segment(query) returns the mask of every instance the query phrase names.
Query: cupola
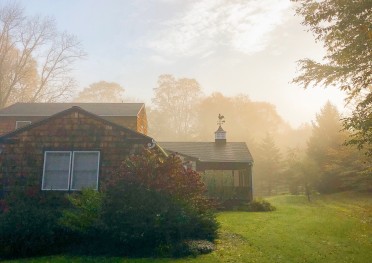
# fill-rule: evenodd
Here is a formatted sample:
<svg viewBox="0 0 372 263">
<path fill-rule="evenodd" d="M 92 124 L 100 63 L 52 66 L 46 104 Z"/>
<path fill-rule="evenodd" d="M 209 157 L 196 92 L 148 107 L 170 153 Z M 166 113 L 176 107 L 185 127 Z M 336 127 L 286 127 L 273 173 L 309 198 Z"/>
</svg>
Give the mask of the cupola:
<svg viewBox="0 0 372 263">
<path fill-rule="evenodd" d="M 217 130 L 216 132 L 215 130 L 215 143 L 218 144 L 226 144 L 226 131 L 223 130 L 222 125 L 225 123 L 224 116 L 220 114 L 218 116 L 218 120 L 217 125 L 219 126 Z"/>
</svg>

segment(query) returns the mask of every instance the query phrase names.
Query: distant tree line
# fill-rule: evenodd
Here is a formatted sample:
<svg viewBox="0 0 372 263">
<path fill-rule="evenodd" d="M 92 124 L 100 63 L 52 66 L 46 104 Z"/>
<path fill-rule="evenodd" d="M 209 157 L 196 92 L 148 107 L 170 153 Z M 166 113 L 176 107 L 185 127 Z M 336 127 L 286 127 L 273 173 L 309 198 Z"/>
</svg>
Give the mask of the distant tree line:
<svg viewBox="0 0 372 263">
<path fill-rule="evenodd" d="M 310 198 L 312 192 L 328 193 L 349 190 L 372 191 L 372 179 L 370 175 L 371 161 L 364 151 L 353 145 L 344 145 L 353 133 L 348 130 L 344 129 L 341 116 L 336 107 L 328 101 L 316 116 L 316 120 L 310 125 L 304 125 L 296 129 L 288 125 L 277 113 L 274 105 L 264 102 L 255 102 L 250 100 L 248 96 L 242 95 L 228 98 L 220 93 L 214 93 L 208 96 L 203 95 L 200 86 L 195 80 L 177 79 L 169 75 L 159 76 L 159 82 L 154 94 L 154 105 L 149 111 L 150 135 L 160 141 L 213 141 L 213 135 L 217 127 L 216 122 L 218 114 L 222 112 L 226 119 L 224 127 L 227 132 L 227 141 L 246 141 L 254 157 L 254 190 L 256 195 L 269 195 L 285 193 L 299 194 L 304 192 Z M 185 82 L 194 84 L 192 89 L 189 84 L 181 87 Z"/>
</svg>

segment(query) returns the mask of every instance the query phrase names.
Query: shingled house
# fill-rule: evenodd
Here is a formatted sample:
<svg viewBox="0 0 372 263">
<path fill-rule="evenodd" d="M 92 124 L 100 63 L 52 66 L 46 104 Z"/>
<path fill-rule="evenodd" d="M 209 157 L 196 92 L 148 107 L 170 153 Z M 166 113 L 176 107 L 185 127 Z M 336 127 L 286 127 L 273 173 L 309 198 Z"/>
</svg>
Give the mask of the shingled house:
<svg viewBox="0 0 372 263">
<path fill-rule="evenodd" d="M 143 103 L 16 103 L 1 110 L 0 111 L 0 135 L 4 134 L 11 131 L 41 120 L 75 106 L 79 107 L 104 119 L 111 122 L 128 128 L 146 135 L 147 133 L 147 120 L 145 106 Z"/>
<path fill-rule="evenodd" d="M 171 153 L 176 153 L 181 156 L 185 164 L 200 172 L 203 180 L 206 184 L 208 189 L 208 195 L 212 198 L 222 200 L 240 200 L 249 201 L 253 199 L 252 182 L 252 172 L 253 158 L 245 142 L 226 142 L 226 133 L 222 128 L 220 124 L 218 129 L 215 133 L 215 142 L 157 142 L 162 148 Z"/>
<path fill-rule="evenodd" d="M 12 131 L 4 134 L 0 137 L 0 193 L 4 193 L 17 181 L 16 185 L 34 185 L 43 190 L 52 191 L 68 191 L 79 190 L 85 187 L 98 188 L 108 174 L 114 171 L 119 167 L 122 160 L 131 153 L 136 153 L 141 147 L 157 147 L 153 139 L 143 134 L 147 129 L 145 120 L 147 116 L 143 116 L 142 125 L 138 125 L 142 109 L 144 104 L 132 104 L 128 105 L 122 104 L 123 108 L 119 110 L 116 104 L 102 104 L 98 105 L 84 104 L 84 108 L 92 107 L 96 110 L 101 107 L 102 111 L 98 116 L 76 105 L 47 117 L 46 115 L 54 113 L 58 109 L 67 107 L 72 105 L 41 104 L 35 105 L 16 104 L 1 111 L 1 123 L 5 122 L 9 126 L 13 122 Z M 16 121 L 29 121 L 32 123 L 21 127 L 14 127 Z M 121 119 L 117 115 L 126 111 L 130 117 L 126 121 L 125 116 Z M 118 124 L 125 123 L 136 128 L 131 129 Z M 45 105 L 46 113 L 41 112 L 40 105 Z"/>
<path fill-rule="evenodd" d="M 245 143 L 241 142 L 226 142 L 226 133 L 221 127 L 215 132 L 215 142 L 168 142 L 156 143 L 152 138 L 147 136 L 147 120 L 144 104 L 140 103 L 17 103 L 0 111 L 0 194 L 8 191 L 8 187 L 16 180 L 26 185 L 36 185 L 40 189 L 48 191 L 70 191 L 79 190 L 85 187 L 98 188 L 108 175 L 119 167 L 122 160 L 130 154 L 135 153 L 143 146 L 157 149 L 165 154 L 163 148 L 170 153 L 178 153 L 187 165 L 202 173 L 202 177 L 208 188 L 209 197 L 225 200 L 252 200 L 252 169 L 253 159 Z"/>
</svg>

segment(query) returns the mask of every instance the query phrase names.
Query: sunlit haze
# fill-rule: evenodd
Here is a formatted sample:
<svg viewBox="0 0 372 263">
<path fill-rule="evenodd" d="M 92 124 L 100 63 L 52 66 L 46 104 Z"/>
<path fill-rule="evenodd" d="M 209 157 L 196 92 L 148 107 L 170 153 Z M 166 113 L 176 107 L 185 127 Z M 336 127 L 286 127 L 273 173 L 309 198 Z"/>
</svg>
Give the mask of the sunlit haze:
<svg viewBox="0 0 372 263">
<path fill-rule="evenodd" d="M 275 105 L 280 115 L 294 127 L 314 119 L 315 115 L 328 100 L 337 106 L 342 113 L 343 94 L 335 88 L 319 88 L 304 90 L 290 82 L 296 74 L 296 61 L 303 58 L 321 59 L 324 54 L 321 43 L 315 43 L 314 38 L 300 23 L 302 19 L 294 15 L 293 5 L 287 0 L 237 0 L 233 1 L 223 0 L 186 1 L 182 0 L 139 0 L 135 1 L 107 0 L 68 0 L 64 1 L 42 0 L 21 0 L 20 4 L 28 15 L 40 15 L 54 17 L 59 29 L 76 35 L 83 45 L 88 55 L 86 59 L 75 64 L 75 75 L 80 90 L 92 83 L 102 80 L 116 82 L 125 88 L 125 95 L 151 105 L 151 99 L 159 74 L 172 74 L 176 77 L 194 78 L 199 82 L 204 93 L 208 95 L 217 90 L 227 96 L 245 94 L 255 101 L 266 101 Z"/>
</svg>

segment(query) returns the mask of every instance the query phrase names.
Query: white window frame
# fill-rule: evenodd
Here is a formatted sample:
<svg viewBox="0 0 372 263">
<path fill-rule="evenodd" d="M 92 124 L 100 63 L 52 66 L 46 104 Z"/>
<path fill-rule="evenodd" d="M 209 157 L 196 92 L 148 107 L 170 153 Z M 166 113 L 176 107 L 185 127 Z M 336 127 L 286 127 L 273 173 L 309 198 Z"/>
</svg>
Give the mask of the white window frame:
<svg viewBox="0 0 372 263">
<path fill-rule="evenodd" d="M 73 177 L 74 153 L 85 153 L 83 152 L 90 153 L 97 153 L 98 155 L 97 166 L 96 187 L 92 189 L 97 190 L 98 190 L 99 175 L 100 161 L 100 151 L 45 151 L 44 154 L 43 174 L 42 179 L 42 190 L 49 191 L 81 191 L 81 189 L 72 189 Z M 46 157 L 48 153 L 69 153 L 70 155 L 69 167 L 68 182 L 68 188 L 64 189 L 60 189 L 44 188 L 45 169 L 46 167 Z"/>
<path fill-rule="evenodd" d="M 44 162 L 43 169 L 42 186 L 42 190 L 44 190 L 51 191 L 49 190 L 58 191 L 68 191 L 70 187 L 71 166 L 72 156 L 72 151 L 45 151 L 44 154 Z M 67 182 L 68 188 L 61 189 L 45 188 L 44 189 L 44 185 L 46 162 L 47 164 L 46 159 L 48 153 L 69 153 L 70 155 L 68 178 L 68 184 Z"/>
<path fill-rule="evenodd" d="M 18 129 L 26 126 L 31 124 L 33 122 L 29 121 L 16 121 L 16 124 L 15 129 Z M 21 123 L 28 123 L 25 125 L 23 125 L 20 127 L 17 126 Z"/>
<path fill-rule="evenodd" d="M 99 172 L 100 152 L 101 151 L 73 151 L 72 154 L 71 164 L 72 168 L 70 174 L 70 180 L 69 187 L 71 191 L 79 191 L 82 189 L 73 189 L 72 187 L 73 179 L 74 169 L 75 153 L 98 153 L 97 169 L 96 182 L 96 188 L 92 188 L 95 190 L 98 190 L 98 186 Z"/>
</svg>

